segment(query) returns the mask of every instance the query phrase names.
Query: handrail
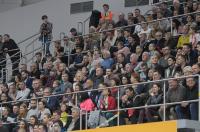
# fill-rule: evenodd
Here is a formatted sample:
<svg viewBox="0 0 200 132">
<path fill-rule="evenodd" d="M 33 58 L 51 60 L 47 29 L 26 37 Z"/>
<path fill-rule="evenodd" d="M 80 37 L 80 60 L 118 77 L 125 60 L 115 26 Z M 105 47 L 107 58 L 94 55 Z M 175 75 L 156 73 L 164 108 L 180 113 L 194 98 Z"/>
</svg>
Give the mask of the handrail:
<svg viewBox="0 0 200 132">
<path fill-rule="evenodd" d="M 188 14 L 178 15 L 178 16 L 173 16 L 174 17 L 162 18 L 163 19 L 153 20 L 149 22 L 142 22 L 142 23 L 151 23 L 151 22 L 160 21 L 160 20 L 166 20 L 167 19 L 177 18 L 177 17 L 186 16 L 192 14 L 200 13 L 200 11 L 197 11 L 197 12 L 187 13 Z M 141 23 L 138 23 L 138 24 L 133 24 L 134 25 L 124 26 L 119 28 L 109 29 L 109 30 L 104 30 L 99 32 L 95 32 L 95 33 L 89 33 L 89 34 L 101 33 L 101 32 L 112 31 L 112 30 L 116 30 L 117 29 L 127 28 L 127 27 L 130 27 L 135 25 L 138 25 L 141 24 Z M 87 36 L 86 35 L 79 35 L 75 37 Z M 87 35 L 89 35 L 87 34 Z"/>
<path fill-rule="evenodd" d="M 79 32 L 80 28 L 79 29 L 80 26 L 78 25 L 81 25 L 81 31 L 83 35 L 83 22 L 78 22 L 77 28 L 77 32 L 81 33 Z"/>
<path fill-rule="evenodd" d="M 41 33 L 37 33 L 33 35 L 17 43 L 19 45 L 27 41 L 40 34 Z"/>
<path fill-rule="evenodd" d="M 170 1 L 162 1 L 155 3 L 151 3 L 152 6 L 162 4 L 164 2 L 168 2 L 166 3 L 173 2 L 173 0 L 168 0 Z M 180 2 L 180 4 L 184 4 L 188 2 Z M 167 6 L 171 6 L 173 5 L 169 5 Z"/>
<path fill-rule="evenodd" d="M 0 65 L 1 66 L 6 66 L 11 65 L 17 63 L 19 63 L 17 62 L 21 60 L 21 58 L 27 58 L 26 57 L 26 56 L 36 51 L 37 50 L 42 49 L 44 47 L 42 46 L 38 47 L 40 48 L 35 49 L 35 50 L 30 52 L 20 56 L 22 57 L 14 62 L 15 63 L 4 64 L 6 65 Z M 12 69 L 12 71 L 16 70 L 17 68 L 16 69 Z M 31 60 L 33 57 L 30 59 Z M 9 58 L 8 57 L 8 59 L 9 59 Z M 3 61 L 2 60 L 2 62 L 3 62 Z M 1 62 L 0 61 L 0 63 L 1 63 Z"/>
<path fill-rule="evenodd" d="M 136 83 L 132 84 L 120 85 L 114 87 L 114 88 L 118 88 L 127 87 L 135 85 L 140 85 L 153 83 L 166 81 L 173 80 L 183 79 L 185 78 L 196 77 L 200 76 L 197 74 L 196 75 L 184 76 L 180 77 L 163 79 L 151 81 L 145 82 Z M 106 87 L 104 88 L 95 89 L 80 91 L 67 93 L 61 94 L 52 95 L 48 96 L 40 97 L 35 97 L 34 99 L 39 99 L 53 97 L 62 96 L 74 94 L 81 93 L 96 91 L 107 89 L 113 89 L 113 87 Z M 0 105 L 11 103 L 15 103 L 20 102 L 29 101 L 33 99 L 24 99 L 24 100 L 11 101 L 0 103 Z"/>
<path fill-rule="evenodd" d="M 34 39 L 27 45 L 26 45 L 25 49 L 26 49 L 30 46 L 36 41 L 39 39 L 39 35 L 38 37 Z M 25 52 L 26 52 L 26 51 L 25 50 Z"/>
<path fill-rule="evenodd" d="M 171 17 L 159 19 L 157 20 L 153 20 L 149 22 L 141 22 L 144 23 L 150 23 L 158 21 L 171 19 L 180 17 L 185 16 L 192 14 L 195 14 L 200 13 L 200 11 L 196 11 L 198 12 L 194 12 L 181 15 Z M 98 32 L 91 33 L 87 34 L 87 35 L 92 34 L 97 34 L 102 33 L 108 31 L 118 30 L 124 28 L 130 27 L 141 24 L 142 23 L 137 23 L 139 24 L 128 25 L 130 26 L 124 26 L 119 28 L 115 28 L 107 30 L 105 30 Z M 75 36 L 77 37 L 86 36 L 86 35 L 77 35 L 79 36 Z M 32 40 L 32 43 L 37 40 L 36 38 L 33 42 Z"/>
<path fill-rule="evenodd" d="M 87 33 L 86 32 L 86 23 L 89 19 L 90 21 L 90 15 L 88 18 L 83 21 L 83 34 Z M 89 26 L 89 25 L 88 24 L 88 26 Z"/>
<path fill-rule="evenodd" d="M 8 63 L 4 65 L 0 65 L 1 66 L 6 66 L 15 64 L 20 62 L 22 58 L 24 59 L 25 58 L 26 60 L 26 56 L 36 51 L 37 50 L 39 50 L 43 48 L 43 46 L 38 47 L 40 48 L 35 49 L 35 50 L 28 53 L 24 55 L 21 55 L 20 59 L 17 60 L 13 63 Z M 4 74 L 1 78 L 2 82 L 3 80 L 4 76 L 6 79 L 6 83 L 8 80 L 8 72 L 7 72 L 5 76 Z M 27 60 L 29 61 L 25 63 L 27 63 L 34 58 L 34 56 L 29 59 L 31 60 Z M 12 69 L 12 72 L 18 69 L 18 67 L 14 69 Z M 9 68 L 3 68 L 7 71 L 9 70 L 7 69 Z M 3 71 L 0 72 L 3 73 Z"/>
<path fill-rule="evenodd" d="M 21 53 L 21 51 L 18 52 L 8 58 L 6 58 L 6 59 L 1 61 L 0 63 L 6 62 L 8 60 L 10 60 L 8 59 L 16 56 L 16 55 Z"/>
<path fill-rule="evenodd" d="M 143 4 L 144 0 L 137 0 L 136 2 L 136 6 L 142 6 L 149 5 L 150 1 L 151 0 L 148 0 L 148 4 L 144 4 L 144 2 Z"/>
<path fill-rule="evenodd" d="M 200 98 L 198 99 L 188 100 L 184 101 L 174 102 L 166 103 L 168 102 L 163 101 L 163 103 L 152 105 L 147 105 L 135 107 L 125 108 L 119 108 L 119 107 L 113 110 L 101 111 L 102 113 L 113 112 L 118 112 L 118 113 L 113 116 L 103 123 L 99 124 L 99 126 L 97 128 L 101 127 L 105 123 L 107 123 L 117 117 L 120 118 L 119 116 L 119 112 L 125 110 L 134 109 L 136 110 L 137 109 L 153 108 L 157 107 L 164 106 L 164 110 L 166 106 L 175 105 L 185 103 L 190 103 L 199 102 L 200 104 Z M 175 78 L 170 78 L 161 80 L 146 82 L 131 84 L 133 85 L 137 85 L 135 84 L 139 85 L 140 83 L 140 85 L 149 83 L 154 82 L 168 81 L 169 80 L 185 78 L 192 77 L 196 77 L 198 76 L 198 79 L 200 79 L 200 76 L 198 75 L 191 75 L 192 76 L 187 76 Z M 117 88 L 115 87 L 106 87 L 108 88 L 94 89 L 91 91 L 100 90 L 101 90 L 109 88 Z M 2 123 L 5 124 L 15 124 L 18 122 L 12 122 L 10 123 Z M 85 113 L 82 113 L 82 110 L 80 113 L 80 118 L 82 118 L 81 115 Z M 119 91 L 120 88 L 122 88 L 121 86 L 117 86 Z M 9 103 L 7 102 L 5 103 L 0 103 L 0 105 L 4 104 Z M 65 93 L 68 94 L 72 94 L 76 92 L 71 92 L 73 93 Z M 44 98 L 51 97 L 49 96 L 45 96 L 47 97 L 42 97 Z M 86 111 L 86 117 L 88 117 L 87 114 L 88 114 Z M 88 90 L 84 91 L 82 92 L 88 92 Z M 40 99 L 36 97 L 36 98 L 33 99 Z M 79 92 L 81 91 L 77 92 L 75 93 L 81 93 Z M 55 96 L 59 96 L 61 95 L 57 95 Z M 164 115 L 166 114 L 164 111 Z M 165 98 L 165 97 L 166 96 L 162 97 Z M 23 102 L 25 101 L 24 99 Z M 119 126 L 119 121 L 118 124 Z M 30 98 L 29 100 L 31 100 Z M 16 102 L 18 102 L 17 100 Z M 199 88 L 200 90 L 200 87 Z"/>
<path fill-rule="evenodd" d="M 95 31 L 97 32 L 90 33 L 83 35 L 78 35 L 74 37 L 82 37 L 95 34 L 98 34 L 110 31 L 117 30 L 122 30 L 120 29 L 131 27 L 142 24 L 146 24 L 155 22 L 159 21 L 172 19 L 186 16 L 188 15 L 200 13 L 200 11 L 195 11 L 197 12 L 188 13 L 180 15 L 170 17 L 159 19 L 154 20 L 146 22 L 143 22 L 139 23 L 126 26 L 118 27 L 111 29 L 104 30 L 100 31 Z M 71 39 L 70 36 L 69 39 Z"/>
</svg>

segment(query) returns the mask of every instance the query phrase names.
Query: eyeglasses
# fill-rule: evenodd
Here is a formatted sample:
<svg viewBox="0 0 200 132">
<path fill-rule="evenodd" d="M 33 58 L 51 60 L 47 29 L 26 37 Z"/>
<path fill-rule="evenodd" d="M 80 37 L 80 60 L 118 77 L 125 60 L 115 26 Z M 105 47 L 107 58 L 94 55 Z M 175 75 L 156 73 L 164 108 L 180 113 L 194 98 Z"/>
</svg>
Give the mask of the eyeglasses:
<svg viewBox="0 0 200 132">
<path fill-rule="evenodd" d="M 159 34 L 155 36 L 160 37 L 163 35 Z"/>
</svg>

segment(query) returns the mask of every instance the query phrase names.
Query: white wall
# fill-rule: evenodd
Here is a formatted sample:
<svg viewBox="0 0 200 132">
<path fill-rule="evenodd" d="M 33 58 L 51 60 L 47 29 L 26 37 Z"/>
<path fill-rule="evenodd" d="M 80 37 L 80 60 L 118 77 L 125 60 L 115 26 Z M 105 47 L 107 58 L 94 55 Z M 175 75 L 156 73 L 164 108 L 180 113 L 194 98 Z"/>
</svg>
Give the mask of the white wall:
<svg viewBox="0 0 200 132">
<path fill-rule="evenodd" d="M 30 36 L 35 33 L 38 32 L 40 24 L 41 24 L 41 17 L 43 14 L 47 14 L 49 16 L 49 20 L 54 24 L 54 31 L 53 29 L 54 38 L 58 38 L 60 32 L 69 32 L 70 28 L 73 27 L 77 27 L 77 22 L 79 21 L 83 21 L 88 17 L 90 16 L 90 13 L 82 13 L 78 14 L 70 15 L 70 3 L 74 3 L 82 1 L 90 1 L 88 0 L 46 0 L 43 2 L 41 2 L 27 6 L 18 8 L 13 10 L 2 13 L 0 13 L 0 34 L 8 33 L 9 34 L 18 42 L 23 39 Z M 118 13 L 122 11 L 126 13 L 133 11 L 134 8 L 124 8 L 124 0 L 94 0 L 94 9 L 102 10 L 102 5 L 103 3 L 107 3 L 109 4 L 112 11 L 115 12 L 116 17 Z M 142 8 L 146 10 L 150 8 L 147 5 L 147 8 Z"/>
<path fill-rule="evenodd" d="M 49 21 L 53 23 L 54 28 L 53 29 L 53 33 L 54 39 L 58 39 L 59 37 L 59 33 L 62 32 L 69 33 L 69 31 L 71 27 L 76 27 L 77 29 L 77 23 L 83 21 L 90 16 L 90 12 L 86 13 L 82 13 L 70 15 L 70 3 L 73 3 L 87 1 L 91 1 L 89 0 L 44 0 L 44 1 L 33 4 L 26 6 L 17 8 L 6 12 L 0 13 L 0 34 L 4 34 L 6 33 L 10 34 L 13 39 L 17 42 L 18 42 L 38 32 L 39 30 L 40 24 L 42 23 L 41 18 L 41 16 L 45 14 L 49 16 Z M 124 0 L 93 0 L 94 2 L 94 9 L 96 9 L 102 11 L 102 6 L 105 2 L 106 3 L 110 5 L 110 9 L 114 12 L 115 20 L 117 16 L 120 12 L 124 12 L 125 14 L 134 10 L 134 8 L 124 8 Z M 146 11 L 151 8 L 148 6 L 144 6 L 146 7 L 137 7 L 142 9 L 143 14 Z M 27 42 L 20 45 L 21 50 L 24 52 L 26 45 L 30 42 Z M 35 47 L 39 47 L 41 44 L 38 42 L 34 42 Z M 28 52 L 33 50 L 33 48 L 29 46 Z M 32 55 L 32 54 L 26 57 L 29 59 Z"/>
<path fill-rule="evenodd" d="M 0 0 L 0 12 L 4 12 L 15 8 L 20 7 L 21 3 L 21 0 Z"/>
<path fill-rule="evenodd" d="M 43 1 L 44 0 L 21 0 L 23 4 L 21 5 L 25 6 L 23 5 L 28 5 L 32 4 Z"/>
</svg>

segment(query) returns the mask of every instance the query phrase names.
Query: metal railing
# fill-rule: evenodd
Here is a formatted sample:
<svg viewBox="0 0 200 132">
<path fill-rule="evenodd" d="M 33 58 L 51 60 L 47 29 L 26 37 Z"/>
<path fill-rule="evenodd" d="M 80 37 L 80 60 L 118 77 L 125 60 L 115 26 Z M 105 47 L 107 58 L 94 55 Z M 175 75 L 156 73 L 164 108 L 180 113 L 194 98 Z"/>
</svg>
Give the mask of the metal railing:
<svg viewBox="0 0 200 132">
<path fill-rule="evenodd" d="M 123 30 L 125 28 L 129 28 L 133 26 L 139 25 L 143 23 L 151 23 L 164 20 L 170 20 L 171 28 L 171 34 L 173 30 L 172 27 L 172 21 L 173 19 L 183 17 L 188 15 L 200 13 L 200 11 L 196 11 L 198 12 L 194 12 L 181 15 L 171 17 L 159 19 L 157 20 L 153 20 L 148 22 L 144 22 L 140 23 L 127 26 L 120 27 L 107 30 L 105 30 L 97 32 L 91 33 L 84 35 L 79 35 L 75 37 L 82 37 L 87 36 L 93 34 L 100 34 L 100 48 L 102 48 L 103 42 L 102 38 L 102 34 L 108 31 L 119 30 Z M 25 54 L 27 54 L 27 50 L 30 46 L 32 50 L 32 51 L 36 51 L 34 50 L 35 48 L 35 44 L 33 43 L 37 42 L 38 38 L 39 39 L 38 35 L 40 34 L 38 33 L 35 34 L 20 42 L 18 43 L 21 44 L 33 38 L 35 39 L 25 47 Z M 61 37 L 62 39 L 63 42 L 64 38 L 63 40 L 62 35 L 64 35 L 64 33 L 60 34 L 60 39 Z M 32 57 L 33 57 L 35 52 L 31 52 L 32 54 L 31 60 L 32 59 L 33 61 Z M 25 57 L 25 62 L 27 62 L 27 60 Z M 68 56 L 71 56 L 71 54 L 68 54 Z M 35 37 L 37 38 L 34 38 Z"/>
<path fill-rule="evenodd" d="M 170 21 L 174 19 L 190 15 L 195 14 L 196 14 L 200 13 L 200 11 L 195 11 L 197 12 L 188 13 L 180 15 L 170 17 L 159 19 L 146 22 L 143 22 L 139 23 L 126 26 L 118 27 L 111 29 L 104 30 L 100 31 L 95 31 L 97 32 L 90 33 L 83 35 L 78 35 L 75 37 L 82 37 L 90 35 L 99 34 L 111 31 L 118 30 L 122 30 L 126 28 L 128 28 L 139 25 L 144 24 L 154 23 L 155 22 L 165 20 L 170 20 Z M 71 39 L 70 37 L 69 39 Z M 171 26 L 172 28 L 172 25 Z"/>
<path fill-rule="evenodd" d="M 153 6 L 154 5 L 159 5 L 163 3 L 163 2 L 168 3 L 173 3 L 173 0 L 159 0 L 159 2 L 153 3 L 153 0 L 150 0 L 149 4 Z M 183 4 L 188 3 L 183 0 L 181 0 L 180 3 L 181 4 Z M 173 6 L 169 4 L 168 4 L 168 6 Z"/>
<path fill-rule="evenodd" d="M 102 48 L 103 44 L 103 33 L 110 31 L 121 30 L 126 29 L 124 28 L 129 28 L 135 26 L 143 24 L 149 24 L 159 21 L 165 20 L 169 20 L 170 26 L 170 30 L 171 34 L 173 33 L 173 29 L 172 27 L 173 21 L 172 23 L 173 19 L 175 19 L 187 16 L 192 14 L 196 14 L 200 13 L 200 11 L 196 11 L 198 12 L 194 12 L 181 15 L 174 16 L 166 18 L 159 19 L 146 22 L 144 22 L 136 24 L 125 26 L 115 28 L 107 30 L 99 31 L 93 32 L 95 33 L 91 33 L 80 35 L 75 36 L 78 37 L 83 37 L 85 36 L 98 34 L 99 36 L 99 38 L 98 38 L 100 41 L 100 48 Z M 69 56 L 69 57 L 75 54 L 68 53 L 68 54 L 64 56 Z M 183 34 L 177 34 L 177 36 L 181 35 Z M 69 41 L 72 38 L 68 38 Z M 61 39 L 61 41 L 64 41 L 64 39 Z M 88 51 L 86 51 L 81 52 L 84 53 Z M 172 37 L 174 37 L 173 35 Z M 71 48 L 70 50 L 72 50 Z M 65 48 L 65 45 L 64 46 Z M 68 65 L 69 67 L 69 64 Z"/>
<path fill-rule="evenodd" d="M 73 92 L 61 94 L 51 95 L 50 96 L 36 97 L 34 99 L 37 100 L 37 104 L 38 104 L 38 100 L 40 99 L 52 97 L 59 97 L 67 95 L 77 94 L 89 92 L 96 91 L 101 91 L 105 89 L 109 89 L 118 88 L 118 97 L 116 97 L 118 103 L 120 102 L 119 91 L 121 89 L 125 87 L 130 87 L 134 85 L 140 85 L 151 84 L 161 82 L 165 82 L 164 84 L 168 82 L 166 81 L 173 80 L 179 80 L 187 78 L 193 78 L 197 79 L 198 76 L 198 81 L 195 83 L 198 83 L 198 92 L 200 92 L 200 75 L 191 75 L 189 76 L 185 76 L 173 78 L 170 78 L 158 80 L 146 82 L 142 82 L 133 84 L 121 85 L 113 87 L 107 87 L 103 88 L 95 89 L 80 91 Z M 107 122 L 112 120 L 116 118 L 118 118 L 117 123 L 118 126 L 119 124 L 120 116 L 119 116 L 119 112 L 122 111 L 132 109 L 138 110 L 142 109 L 147 108 L 163 107 L 163 121 L 167 120 L 166 119 L 166 106 L 175 105 L 184 103 L 188 103 L 199 102 L 200 104 L 200 93 L 198 98 L 193 100 L 185 100 L 178 102 L 169 102 L 171 103 L 165 101 L 167 91 L 166 90 L 166 85 L 164 85 L 163 88 L 163 103 L 161 103 L 153 105 L 147 105 L 135 107 L 127 108 L 120 108 L 119 103 L 116 109 L 112 110 L 102 111 L 102 113 L 109 112 L 118 112 L 118 114 L 114 115 L 114 117 L 112 117 L 105 122 Z M 23 102 L 28 102 L 33 99 L 25 99 L 20 101 L 19 100 L 15 101 L 12 101 L 0 103 L 0 105 L 1 107 L 6 104 L 9 104 Z M 88 120 L 88 114 L 90 113 L 83 111 L 81 111 L 80 116 L 81 118 L 83 114 L 86 114 L 86 120 Z M 200 112 L 198 116 L 199 122 L 200 120 Z M 198 109 L 200 110 L 200 105 L 198 105 Z M 102 125 L 101 123 L 99 127 L 103 126 Z M 2 116 L 2 112 L 1 110 L 1 114 Z"/>
<path fill-rule="evenodd" d="M 35 33 L 37 34 L 32 35 L 29 37 L 28 37 L 21 41 L 17 43 L 19 45 L 35 37 L 41 34 L 39 33 Z"/>
</svg>

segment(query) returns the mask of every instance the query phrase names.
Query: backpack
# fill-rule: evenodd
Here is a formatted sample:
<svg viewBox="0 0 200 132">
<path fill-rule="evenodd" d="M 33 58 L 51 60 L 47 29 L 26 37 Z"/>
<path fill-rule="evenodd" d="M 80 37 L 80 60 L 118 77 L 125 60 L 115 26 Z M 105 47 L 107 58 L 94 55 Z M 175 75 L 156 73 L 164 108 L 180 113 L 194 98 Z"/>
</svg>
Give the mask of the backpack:
<svg viewBox="0 0 200 132">
<path fill-rule="evenodd" d="M 89 128 L 95 128 L 99 126 L 100 125 L 102 126 L 100 127 L 105 127 L 109 125 L 110 124 L 106 123 L 107 119 L 105 117 L 101 116 L 101 114 L 100 110 L 94 110 L 96 111 L 91 111 L 89 116 L 88 125 Z M 103 125 L 101 124 L 104 123 Z"/>
</svg>

